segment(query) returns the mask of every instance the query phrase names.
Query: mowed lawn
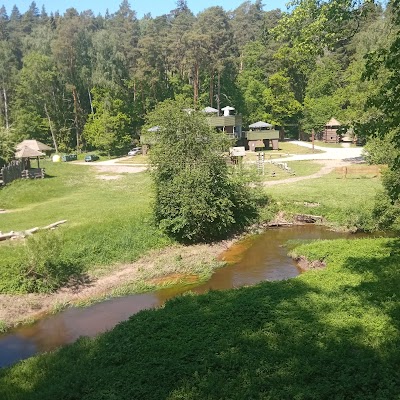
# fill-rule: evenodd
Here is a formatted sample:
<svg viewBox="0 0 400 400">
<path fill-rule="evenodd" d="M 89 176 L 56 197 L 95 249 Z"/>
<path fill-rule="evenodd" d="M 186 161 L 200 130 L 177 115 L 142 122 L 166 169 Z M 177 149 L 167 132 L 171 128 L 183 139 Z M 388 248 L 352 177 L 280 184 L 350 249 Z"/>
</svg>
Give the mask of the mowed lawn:
<svg viewBox="0 0 400 400">
<path fill-rule="evenodd" d="M 4 232 L 24 230 L 35 227 L 42 227 L 54 222 L 66 219 L 67 223 L 54 230 L 54 234 L 62 237 L 62 253 L 59 260 L 74 264 L 80 272 L 87 272 L 97 265 L 101 265 L 133 261 L 149 250 L 167 245 L 171 242 L 153 224 L 151 206 L 152 198 L 151 179 L 148 173 L 118 175 L 118 179 L 100 180 L 93 167 L 67 164 L 53 164 L 49 162 L 44 165 L 49 178 L 41 180 L 23 180 L 13 183 L 0 191 L 0 208 L 6 209 L 7 213 L 0 214 L 0 230 Z M 17 242 L 0 243 L 0 292 L 18 292 L 17 283 L 5 283 L 24 260 L 24 244 Z M 105 176 L 113 174 L 101 174 Z"/>
<path fill-rule="evenodd" d="M 210 293 L 203 295 L 187 295 L 169 301 L 163 309 L 141 312 L 109 332 L 93 339 L 83 338 L 76 343 L 54 352 L 26 360 L 9 369 L 0 370 L 0 398 L 6 400 L 57 400 L 142 399 L 150 400 L 207 399 L 327 399 L 392 400 L 399 399 L 400 387 L 400 286 L 400 244 L 398 239 L 362 239 L 317 242 L 295 249 L 298 254 L 325 261 L 328 265 L 325 270 L 309 272 L 290 280 L 264 283 L 251 287 Z"/>
</svg>

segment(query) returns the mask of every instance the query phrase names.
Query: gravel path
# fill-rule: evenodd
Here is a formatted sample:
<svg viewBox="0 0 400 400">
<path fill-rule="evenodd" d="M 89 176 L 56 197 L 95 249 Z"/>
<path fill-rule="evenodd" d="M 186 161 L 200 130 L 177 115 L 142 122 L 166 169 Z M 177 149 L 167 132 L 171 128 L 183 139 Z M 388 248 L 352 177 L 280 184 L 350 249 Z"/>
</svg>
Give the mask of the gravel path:
<svg viewBox="0 0 400 400">
<path fill-rule="evenodd" d="M 317 162 L 324 166 L 316 173 L 310 175 L 299 177 L 295 177 L 284 179 L 273 181 L 264 182 L 263 185 L 267 187 L 272 186 L 283 184 L 288 184 L 297 182 L 305 180 L 316 179 L 328 174 L 338 167 L 342 167 L 347 166 L 351 164 L 351 162 L 344 161 L 338 160 L 317 160 Z"/>
<path fill-rule="evenodd" d="M 324 151 L 324 153 L 294 155 L 287 157 L 278 158 L 273 160 L 274 163 L 281 162 L 293 161 L 314 160 L 323 165 L 320 171 L 311 175 L 299 177 L 293 177 L 285 179 L 273 181 L 263 182 L 265 187 L 298 182 L 304 180 L 315 179 L 328 174 L 338 167 L 342 167 L 350 165 L 350 164 L 362 162 L 362 153 L 363 149 L 362 147 L 334 148 L 318 146 L 314 146 L 315 149 Z M 305 147 L 312 148 L 312 144 L 307 142 L 293 141 L 289 143 Z"/>
</svg>

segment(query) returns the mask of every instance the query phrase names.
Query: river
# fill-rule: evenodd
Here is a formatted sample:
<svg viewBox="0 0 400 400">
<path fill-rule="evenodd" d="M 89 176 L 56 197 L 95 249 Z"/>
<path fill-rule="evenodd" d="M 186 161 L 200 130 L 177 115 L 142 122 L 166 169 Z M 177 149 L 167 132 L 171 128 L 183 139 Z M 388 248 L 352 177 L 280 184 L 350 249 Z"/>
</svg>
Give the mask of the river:
<svg viewBox="0 0 400 400">
<path fill-rule="evenodd" d="M 199 294 L 212 290 L 222 290 L 251 285 L 267 280 L 280 280 L 292 278 L 299 275 L 300 271 L 293 260 L 288 255 L 288 241 L 347 238 L 361 237 L 357 235 L 331 231 L 321 226 L 307 225 L 269 229 L 264 233 L 244 240 L 235 244 L 220 257 L 230 265 L 217 270 L 208 281 L 200 285 L 170 288 L 152 292 L 110 299 L 85 308 L 69 308 L 57 314 L 45 317 L 33 324 L 21 326 L 7 333 L 0 336 L 0 367 L 8 366 L 39 353 L 50 351 L 75 341 L 81 336 L 93 336 L 111 329 L 117 324 L 142 310 L 156 308 L 162 305 L 169 299 L 190 290 Z"/>
</svg>

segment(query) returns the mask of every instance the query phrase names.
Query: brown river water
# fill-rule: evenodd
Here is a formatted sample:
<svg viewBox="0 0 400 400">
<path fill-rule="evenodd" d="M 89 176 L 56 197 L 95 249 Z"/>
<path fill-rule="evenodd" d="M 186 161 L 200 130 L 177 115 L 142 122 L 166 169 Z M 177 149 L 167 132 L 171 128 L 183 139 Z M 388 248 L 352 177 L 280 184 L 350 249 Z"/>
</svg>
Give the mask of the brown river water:
<svg viewBox="0 0 400 400">
<path fill-rule="evenodd" d="M 55 315 L 48 316 L 30 325 L 21 326 L 6 334 L 0 335 L 0 368 L 7 366 L 36 354 L 53 350 L 61 346 L 74 342 L 81 336 L 93 336 L 111 329 L 117 324 L 142 310 L 156 308 L 164 304 L 167 300 L 190 290 L 199 294 L 212 290 L 222 290 L 257 284 L 262 281 L 284 280 L 298 276 L 300 272 L 295 263 L 287 254 L 289 249 L 285 244 L 291 240 L 307 240 L 349 238 L 361 237 L 353 234 L 334 232 L 320 226 L 308 225 L 269 229 L 264 233 L 237 243 L 221 255 L 221 259 L 226 260 L 229 265 L 216 271 L 208 281 L 202 284 L 160 290 L 155 292 L 146 293 L 110 299 L 84 308 L 69 308 Z"/>
</svg>

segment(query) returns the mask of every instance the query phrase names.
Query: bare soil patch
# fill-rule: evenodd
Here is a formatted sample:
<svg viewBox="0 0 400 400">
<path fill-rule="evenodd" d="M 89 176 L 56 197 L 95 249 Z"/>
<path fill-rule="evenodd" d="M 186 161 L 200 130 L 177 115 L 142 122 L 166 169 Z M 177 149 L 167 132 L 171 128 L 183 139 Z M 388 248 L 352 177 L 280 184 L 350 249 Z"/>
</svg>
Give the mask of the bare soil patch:
<svg viewBox="0 0 400 400">
<path fill-rule="evenodd" d="M 203 244 L 191 246 L 175 246 L 151 252 L 134 263 L 115 266 L 106 271 L 100 268 L 94 273 L 73 280 L 65 287 L 52 294 L 0 295 L 0 320 L 8 326 L 13 326 L 23 322 L 32 321 L 61 307 L 101 298 L 112 294 L 114 290 L 126 284 L 138 282 L 146 282 L 156 285 L 163 285 L 170 283 L 185 281 L 191 283 L 198 279 L 196 265 L 213 264 L 218 265 L 217 259 L 218 255 L 229 247 L 234 241 L 224 241 L 209 245 Z"/>
<path fill-rule="evenodd" d="M 320 270 L 325 268 L 326 267 L 326 263 L 324 261 L 320 260 L 309 261 L 306 257 L 301 256 L 301 257 L 295 259 L 296 262 L 299 268 L 304 272 L 312 270 Z"/>
</svg>

